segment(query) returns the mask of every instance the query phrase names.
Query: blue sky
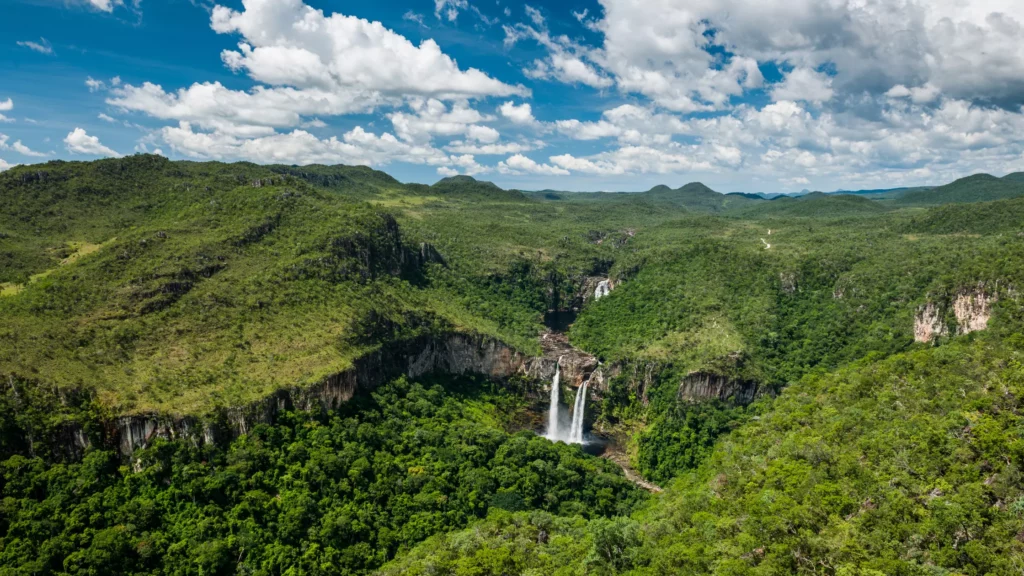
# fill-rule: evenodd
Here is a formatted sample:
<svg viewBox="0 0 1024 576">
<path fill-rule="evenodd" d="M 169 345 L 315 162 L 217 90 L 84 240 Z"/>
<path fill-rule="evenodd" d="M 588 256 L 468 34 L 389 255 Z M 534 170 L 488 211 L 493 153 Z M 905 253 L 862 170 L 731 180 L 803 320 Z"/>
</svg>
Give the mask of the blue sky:
<svg viewBox="0 0 1024 576">
<path fill-rule="evenodd" d="M 1014 0 L 588 0 L 525 3 L 501 0 L 406 0 L 402 2 L 135 0 L 7 0 L 0 30 L 0 168 L 55 159 L 86 159 L 148 151 L 179 159 L 295 163 L 360 163 L 380 168 L 405 181 L 429 182 L 460 172 L 511 187 L 580 190 L 642 190 L 661 183 L 677 186 L 698 179 L 719 190 L 777 191 L 887 187 L 944 182 L 973 172 L 1004 173 L 1024 169 L 1024 5 Z"/>
</svg>

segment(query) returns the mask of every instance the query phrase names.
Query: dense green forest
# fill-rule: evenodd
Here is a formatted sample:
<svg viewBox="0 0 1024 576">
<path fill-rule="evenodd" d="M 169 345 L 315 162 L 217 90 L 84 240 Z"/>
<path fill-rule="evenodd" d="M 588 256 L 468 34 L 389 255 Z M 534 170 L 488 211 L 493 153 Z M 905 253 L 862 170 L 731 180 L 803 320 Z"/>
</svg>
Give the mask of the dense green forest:
<svg viewBox="0 0 1024 576">
<path fill-rule="evenodd" d="M 12 168 L 0 177 L 0 574 L 615 574 L 1019 574 L 1024 566 L 1024 388 L 1021 289 L 1024 279 L 1024 187 L 1018 178 L 977 175 L 940 187 L 769 198 L 754 194 L 720 194 L 698 183 L 634 193 L 522 192 L 461 176 L 410 186 L 371 168 L 171 162 L 157 155 L 87 162 L 57 162 Z M 551 376 L 564 348 L 552 348 L 546 316 L 569 318 L 564 347 L 595 359 L 584 422 L 595 444 L 586 450 L 542 437 Z M 565 411 L 579 392 L 582 377 L 560 383 Z M 631 473 L 665 489 L 652 495 L 626 478 Z M 440 343 L 457 334 L 479 349 L 446 348 Z M 434 371 L 408 376 L 427 354 Z M 601 280 L 613 287 L 607 296 L 593 297 Z M 387 380 L 366 379 L 387 366 Z"/>
<path fill-rule="evenodd" d="M 428 536 L 463 526 L 493 510 L 542 510 L 564 516 L 611 517 L 629 513 L 642 498 L 613 463 L 585 456 L 578 447 L 549 442 L 528 431 L 508 435 L 504 430 L 523 403 L 521 397 L 483 381 L 415 384 L 402 379 L 356 399 L 329 417 L 317 418 L 303 412 L 286 413 L 275 425 L 261 425 L 224 448 L 161 441 L 140 452 L 129 468 L 109 451 L 91 451 L 81 462 L 48 466 L 43 459 L 13 455 L 3 463 L 0 574 L 197 574 L 248 573 L 358 574 L 374 568 Z"/>
</svg>

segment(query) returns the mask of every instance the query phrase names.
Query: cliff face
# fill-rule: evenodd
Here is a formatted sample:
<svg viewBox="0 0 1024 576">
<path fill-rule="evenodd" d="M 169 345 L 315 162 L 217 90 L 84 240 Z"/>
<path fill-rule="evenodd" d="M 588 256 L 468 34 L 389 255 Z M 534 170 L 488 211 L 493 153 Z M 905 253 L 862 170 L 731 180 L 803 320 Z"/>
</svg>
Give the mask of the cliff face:
<svg viewBox="0 0 1024 576">
<path fill-rule="evenodd" d="M 206 418 L 182 417 L 168 415 L 146 414 L 122 417 L 109 424 L 101 441 L 118 448 L 122 455 L 129 456 L 156 438 L 185 439 L 197 444 L 208 443 L 248 433 L 256 424 L 273 422 L 279 412 L 286 410 L 327 411 L 337 408 L 358 393 L 368 391 L 403 374 L 413 379 L 428 374 L 483 375 L 501 382 L 517 376 L 540 382 L 550 381 L 554 374 L 556 358 L 527 356 L 496 340 L 480 336 L 454 333 L 440 336 L 426 336 L 386 346 L 357 360 L 352 368 L 309 387 L 283 389 L 256 403 L 243 407 L 228 409 Z M 79 432 L 69 431 L 80 449 L 86 448 L 91 441 Z"/>
<path fill-rule="evenodd" d="M 950 307 L 956 321 L 956 335 L 962 335 L 986 329 L 992 312 L 992 305 L 999 299 L 995 291 L 989 290 L 984 283 L 980 283 L 975 287 L 963 289 L 958 292 L 947 308 L 931 301 L 919 308 L 915 317 L 914 330 L 914 337 L 917 342 L 927 343 L 950 334 L 945 319 Z"/>
<path fill-rule="evenodd" d="M 566 386 L 577 388 L 590 378 L 599 365 L 598 359 L 594 356 L 581 351 L 570 345 L 565 334 L 556 332 L 549 332 L 541 335 L 541 340 L 544 361 L 554 366 L 556 362 L 561 368 L 561 383 Z M 553 372 L 549 375 L 553 377 Z"/>
<path fill-rule="evenodd" d="M 976 289 L 963 291 L 957 295 L 953 302 L 953 309 L 957 322 L 957 334 L 963 334 L 986 329 L 991 315 L 991 306 L 997 299 L 996 295 L 987 293 L 984 285 L 979 285 Z"/>
<path fill-rule="evenodd" d="M 947 335 L 948 331 L 943 321 L 939 307 L 933 303 L 930 302 L 919 309 L 915 318 L 914 329 L 914 335 L 915 341 L 925 343 L 930 342 L 935 339 Z"/>
<path fill-rule="evenodd" d="M 720 375 L 700 372 L 692 372 L 684 377 L 679 386 L 679 398 L 687 401 L 694 402 L 713 400 L 730 400 L 737 404 L 747 404 L 751 402 L 763 393 L 760 386 L 757 382 L 736 379 Z"/>
</svg>

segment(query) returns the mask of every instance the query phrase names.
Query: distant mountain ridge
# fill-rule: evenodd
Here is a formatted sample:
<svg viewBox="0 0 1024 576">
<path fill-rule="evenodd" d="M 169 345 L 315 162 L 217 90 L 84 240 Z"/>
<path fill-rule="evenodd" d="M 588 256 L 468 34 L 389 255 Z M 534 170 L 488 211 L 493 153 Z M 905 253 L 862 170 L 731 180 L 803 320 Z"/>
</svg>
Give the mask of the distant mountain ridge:
<svg viewBox="0 0 1024 576">
<path fill-rule="evenodd" d="M 933 205 L 953 203 L 985 202 L 1012 198 L 1024 196 L 1024 174 L 1015 173 L 1003 178 L 999 178 L 988 174 L 977 174 L 959 179 L 951 183 L 931 189 L 910 191 L 895 200 L 898 205 Z"/>
</svg>

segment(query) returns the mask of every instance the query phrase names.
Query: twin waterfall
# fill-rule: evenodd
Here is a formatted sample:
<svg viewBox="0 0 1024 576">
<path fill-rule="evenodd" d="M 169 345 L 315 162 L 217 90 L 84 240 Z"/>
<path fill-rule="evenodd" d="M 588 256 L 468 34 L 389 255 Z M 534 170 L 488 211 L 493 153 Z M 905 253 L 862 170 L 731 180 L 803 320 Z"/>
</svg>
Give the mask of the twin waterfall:
<svg viewBox="0 0 1024 576">
<path fill-rule="evenodd" d="M 584 444 L 583 429 L 587 390 L 589 383 L 589 378 L 582 386 L 577 393 L 572 414 L 571 424 L 568 430 L 563 430 L 560 421 L 560 405 L 559 401 L 560 387 L 560 356 L 551 385 L 548 427 L 546 437 L 553 441 L 561 441 L 572 444 Z"/>
</svg>

